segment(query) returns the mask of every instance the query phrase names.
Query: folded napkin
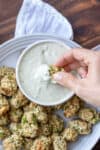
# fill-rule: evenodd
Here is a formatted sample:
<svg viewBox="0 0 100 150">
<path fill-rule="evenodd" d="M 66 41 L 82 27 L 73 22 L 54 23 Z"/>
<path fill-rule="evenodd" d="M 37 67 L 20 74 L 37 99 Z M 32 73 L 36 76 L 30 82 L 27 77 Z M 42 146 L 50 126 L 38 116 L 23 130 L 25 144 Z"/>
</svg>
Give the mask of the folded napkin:
<svg viewBox="0 0 100 150">
<path fill-rule="evenodd" d="M 73 31 L 71 25 L 67 19 L 62 15 L 54 8 L 50 5 L 46 3 L 41 0 L 24 0 L 21 8 L 18 15 L 16 23 L 15 37 L 18 37 L 24 35 L 30 35 L 40 33 L 38 34 L 45 33 L 43 34 L 56 35 L 58 37 L 68 39 L 73 39 Z"/>
</svg>

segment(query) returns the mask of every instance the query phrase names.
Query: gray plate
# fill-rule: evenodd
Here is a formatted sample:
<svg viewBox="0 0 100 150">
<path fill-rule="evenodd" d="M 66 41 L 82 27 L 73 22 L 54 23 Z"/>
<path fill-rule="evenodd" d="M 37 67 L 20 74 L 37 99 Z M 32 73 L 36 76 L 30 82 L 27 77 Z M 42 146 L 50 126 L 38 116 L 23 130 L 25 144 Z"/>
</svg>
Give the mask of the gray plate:
<svg viewBox="0 0 100 150">
<path fill-rule="evenodd" d="M 16 63 L 19 56 L 22 51 L 29 45 L 39 40 L 55 39 L 58 40 L 62 41 L 68 45 L 73 48 L 76 47 L 80 47 L 80 45 L 72 41 L 58 38 L 54 36 L 46 35 L 41 35 L 37 34 L 39 35 L 28 36 L 24 36 L 20 38 L 16 38 L 6 42 L 4 44 L 0 45 L 0 66 L 5 65 L 9 66 L 16 67 Z M 96 143 L 100 137 L 100 124 L 98 124 L 93 128 L 93 132 L 89 135 L 81 137 L 80 137 L 78 141 L 69 145 L 69 150 L 91 150 L 92 148 Z M 0 143 L 0 150 L 4 150 L 3 149 L 1 145 Z M 62 117 L 62 113 L 60 112 L 59 113 Z M 67 121 L 64 117 L 65 122 Z"/>
</svg>

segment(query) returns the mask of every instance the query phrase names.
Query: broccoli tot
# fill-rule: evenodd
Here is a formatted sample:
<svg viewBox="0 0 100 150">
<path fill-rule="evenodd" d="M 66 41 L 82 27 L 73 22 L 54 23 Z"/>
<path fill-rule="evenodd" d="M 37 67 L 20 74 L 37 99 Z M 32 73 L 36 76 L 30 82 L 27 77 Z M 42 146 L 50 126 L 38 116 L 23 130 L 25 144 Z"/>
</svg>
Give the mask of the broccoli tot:
<svg viewBox="0 0 100 150">
<path fill-rule="evenodd" d="M 62 135 L 63 137 L 66 141 L 71 141 L 69 142 L 73 141 L 76 141 L 78 137 L 78 133 L 77 130 L 76 130 L 72 128 L 65 128 Z"/>
<path fill-rule="evenodd" d="M 10 67 L 8 67 L 2 66 L 4 67 L 0 67 L 0 93 L 6 96 L 11 96 L 16 92 L 17 88 L 17 84 L 15 76 L 15 69 Z"/>
<path fill-rule="evenodd" d="M 22 109 L 18 108 L 20 109 L 11 109 L 9 113 L 9 117 L 12 123 L 13 122 L 17 122 L 15 123 L 20 122 L 21 118 L 23 114 L 23 113 Z"/>
<path fill-rule="evenodd" d="M 0 140 L 2 140 L 7 137 L 10 136 L 10 130 L 6 127 L 1 127 L 0 125 Z"/>
<path fill-rule="evenodd" d="M 8 75 L 4 76 L 1 80 L 1 89 L 0 90 L 1 94 L 5 95 L 6 96 L 12 96 L 17 90 L 17 85 L 15 77 L 15 73 L 14 75 Z"/>
<path fill-rule="evenodd" d="M 9 124 L 9 119 L 7 114 L 6 114 L 0 117 L 0 126 L 4 126 Z"/>
<path fill-rule="evenodd" d="M 64 71 L 64 68 L 59 67 L 51 65 L 49 71 L 50 76 L 54 76 L 52 75 L 60 71 Z"/>
<path fill-rule="evenodd" d="M 10 123 L 9 128 L 11 132 L 12 133 L 16 133 L 20 134 L 21 124 L 19 123 L 12 123 L 14 122 Z"/>
<path fill-rule="evenodd" d="M 20 135 L 14 134 L 12 134 L 12 135 L 5 139 L 4 138 L 3 145 L 4 150 L 21 150 L 23 146 L 23 139 Z"/>
<path fill-rule="evenodd" d="M 51 150 L 51 138 L 49 137 L 42 136 L 38 138 L 34 141 L 32 146 L 30 150 Z"/>
<path fill-rule="evenodd" d="M 65 103 L 63 107 L 64 111 L 64 115 L 67 119 L 68 118 L 75 116 L 78 111 L 79 111 L 81 103 L 79 98 L 77 96 L 73 96 L 75 97 L 71 97 L 73 98 L 71 99 Z"/>
<path fill-rule="evenodd" d="M 14 94 L 10 100 L 10 103 L 11 107 L 15 108 L 16 109 L 20 108 L 21 107 L 22 107 L 28 103 L 28 102 L 27 98 L 23 95 L 21 91 L 18 89 L 16 93 Z"/>
<path fill-rule="evenodd" d="M 48 136 L 51 135 L 52 131 L 52 127 L 51 124 L 47 123 L 49 124 L 41 124 L 40 129 L 40 135 Z"/>
<path fill-rule="evenodd" d="M 38 121 L 38 122 L 46 124 L 44 123 L 47 123 L 48 119 L 48 116 L 43 106 L 37 105 L 38 106 L 34 107 L 33 111 L 32 109 L 34 115 L 35 115 Z"/>
<path fill-rule="evenodd" d="M 29 138 L 27 137 L 31 138 L 34 138 L 38 136 L 38 132 L 39 130 L 38 125 L 34 124 L 30 124 L 26 123 L 25 124 L 21 124 L 20 134 L 24 137 Z"/>
<path fill-rule="evenodd" d="M 24 106 L 23 108 L 24 112 L 35 110 L 33 109 L 38 105 L 36 103 L 32 102 L 30 102 L 30 103 Z"/>
<path fill-rule="evenodd" d="M 33 143 L 34 140 L 30 138 L 24 138 L 23 150 L 28 150 L 32 147 Z"/>
<path fill-rule="evenodd" d="M 100 121 L 100 116 L 98 112 L 96 112 L 96 110 L 89 108 L 82 108 L 81 110 L 80 108 L 79 114 L 79 118 L 92 124 L 95 124 Z"/>
<path fill-rule="evenodd" d="M 37 124 L 37 119 L 35 115 L 34 115 L 32 111 L 28 111 L 30 112 L 25 112 L 23 115 L 21 122 L 24 124 L 24 123 Z"/>
<path fill-rule="evenodd" d="M 85 121 L 79 120 L 80 119 L 76 120 L 73 120 L 69 122 L 69 127 L 74 129 L 81 135 L 85 135 L 90 133 L 91 131 L 91 125 Z"/>
<path fill-rule="evenodd" d="M 1 79 L 6 75 L 11 75 L 11 76 L 15 74 L 15 69 L 10 67 L 5 66 L 1 66 L 3 67 L 0 67 L 0 79 Z"/>
<path fill-rule="evenodd" d="M 7 98 L 4 96 L 3 97 L 0 93 L 0 116 L 1 116 L 6 113 L 9 109 L 10 108 L 9 105 Z"/>
<path fill-rule="evenodd" d="M 53 133 L 58 133 L 62 132 L 62 131 L 64 128 L 64 124 L 63 120 L 59 117 L 55 115 L 51 115 L 53 116 L 50 116 L 50 122 L 52 129 Z"/>
<path fill-rule="evenodd" d="M 56 150 L 67 150 L 67 141 L 66 143 L 65 138 L 64 140 L 62 136 L 55 135 L 54 137 L 53 135 L 53 149 Z"/>
</svg>

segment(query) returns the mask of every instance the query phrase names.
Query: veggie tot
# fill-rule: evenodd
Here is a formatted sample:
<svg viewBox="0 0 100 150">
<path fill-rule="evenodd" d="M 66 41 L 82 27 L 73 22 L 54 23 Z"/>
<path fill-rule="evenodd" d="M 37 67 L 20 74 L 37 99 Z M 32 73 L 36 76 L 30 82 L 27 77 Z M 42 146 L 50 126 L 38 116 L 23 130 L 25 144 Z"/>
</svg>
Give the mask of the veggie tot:
<svg viewBox="0 0 100 150">
<path fill-rule="evenodd" d="M 8 101 L 6 97 L 0 94 L 0 116 L 4 115 L 9 109 L 10 107 Z"/>
<path fill-rule="evenodd" d="M 16 134 L 13 134 L 7 138 L 3 141 L 3 146 L 4 150 L 21 150 L 23 146 L 22 147 L 23 143 L 23 138 L 20 136 Z"/>
<path fill-rule="evenodd" d="M 77 119 L 79 120 L 73 120 L 69 122 L 69 127 L 74 129 L 81 135 L 85 135 L 89 134 L 92 130 L 91 131 L 91 126 L 88 122 L 84 121 Z"/>
<path fill-rule="evenodd" d="M 54 136 L 53 137 L 53 149 L 56 150 L 67 150 L 67 141 L 66 143 L 65 138 L 64 140 L 62 136 L 58 136 L 56 135 Z"/>
<path fill-rule="evenodd" d="M 33 145 L 30 150 L 51 150 L 51 138 L 49 137 L 42 136 L 38 138 L 33 142 Z"/>
<path fill-rule="evenodd" d="M 2 140 L 9 136 L 11 135 L 9 134 L 11 134 L 9 129 L 6 127 L 4 127 L 0 126 L 0 140 Z"/>
<path fill-rule="evenodd" d="M 62 135 L 65 140 L 68 141 L 72 142 L 77 140 L 78 139 L 78 135 L 79 135 L 77 131 L 78 130 L 76 130 L 72 128 L 65 128 Z"/>
<path fill-rule="evenodd" d="M 79 118 L 90 123 L 91 124 L 95 124 L 100 121 L 100 114 L 98 112 L 97 113 L 95 109 L 87 108 L 82 108 L 81 110 L 80 108 L 79 114 Z"/>
</svg>

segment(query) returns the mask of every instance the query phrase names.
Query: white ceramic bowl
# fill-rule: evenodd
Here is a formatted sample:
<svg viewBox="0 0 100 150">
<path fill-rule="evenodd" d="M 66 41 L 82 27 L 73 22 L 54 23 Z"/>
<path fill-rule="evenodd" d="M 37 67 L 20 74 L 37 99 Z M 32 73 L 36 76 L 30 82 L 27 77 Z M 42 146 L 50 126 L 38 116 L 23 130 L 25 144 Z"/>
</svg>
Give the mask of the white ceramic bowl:
<svg viewBox="0 0 100 150">
<path fill-rule="evenodd" d="M 33 47 L 33 51 L 35 46 L 40 44 L 41 43 L 51 42 L 62 45 L 66 47 L 66 52 L 68 52 L 67 48 L 71 46 L 67 45 L 64 43 L 60 41 L 56 40 L 44 40 L 36 42 L 35 42 L 35 43 L 31 45 L 23 51 L 18 60 L 16 67 L 16 76 L 17 82 L 19 86 L 20 89 L 25 96 L 33 102 L 34 102 L 41 105 L 47 106 L 51 106 L 60 104 L 66 101 L 71 98 L 74 94 L 74 93 L 73 91 L 69 91 L 67 95 L 63 97 L 65 98 L 61 99 L 60 99 L 54 102 L 52 100 L 51 102 L 49 101 L 50 102 L 46 101 L 46 102 L 41 100 L 41 102 L 39 99 L 35 99 L 33 95 L 32 97 L 26 90 L 27 86 L 26 88 L 24 88 L 21 80 L 20 81 L 20 76 L 19 74 L 20 70 L 19 72 L 21 65 L 21 63 L 25 55 L 26 56 L 28 52 L 29 55 L 30 50 L 31 52 Z"/>
</svg>

